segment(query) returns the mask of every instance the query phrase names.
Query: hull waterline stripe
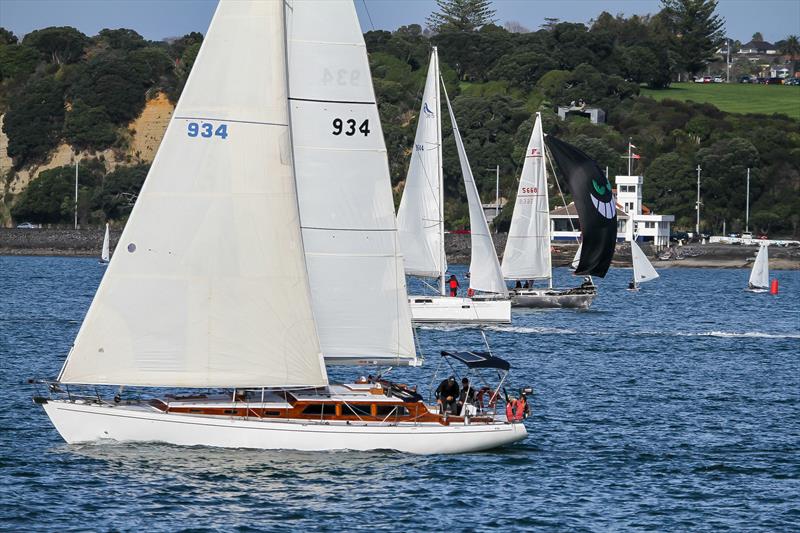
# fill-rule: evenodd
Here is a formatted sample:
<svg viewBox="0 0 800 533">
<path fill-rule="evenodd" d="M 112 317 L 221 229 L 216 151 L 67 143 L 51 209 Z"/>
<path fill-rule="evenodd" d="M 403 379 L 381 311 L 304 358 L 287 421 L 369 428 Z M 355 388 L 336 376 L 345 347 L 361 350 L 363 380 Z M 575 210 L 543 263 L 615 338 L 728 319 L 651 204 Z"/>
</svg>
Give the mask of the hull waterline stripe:
<svg viewBox="0 0 800 533">
<path fill-rule="evenodd" d="M 219 122 L 239 123 L 274 126 L 284 127 L 288 127 L 288 124 L 267 122 L 242 120 L 221 118 L 201 117 L 175 116 L 174 119 L 183 120 L 199 120 Z"/>
<path fill-rule="evenodd" d="M 123 418 L 128 418 L 145 421 L 181 424 L 196 426 L 205 426 L 226 429 L 242 429 L 293 432 L 309 432 L 327 434 L 348 434 L 367 435 L 371 434 L 384 435 L 388 432 L 370 431 L 323 431 L 306 428 L 301 430 L 269 427 L 260 428 L 241 425 L 211 424 L 191 421 L 171 420 L 163 419 L 167 416 L 179 416 L 177 415 L 159 415 L 154 413 L 157 417 L 137 416 L 97 412 L 79 409 L 72 409 L 64 407 L 56 407 L 60 410 L 85 414 Z M 459 429 L 459 433 L 485 433 L 491 431 L 514 431 L 514 424 L 487 424 L 485 429 L 463 430 Z M 396 431 L 392 434 L 411 435 L 427 434 L 440 435 L 448 430 L 432 431 L 418 431 Z M 295 424 L 299 426 L 309 426 L 302 422 L 242 421 L 245 422 L 271 424 L 277 423 L 288 424 Z M 452 426 L 441 426 L 442 428 L 449 427 L 461 428 L 466 426 Z M 397 428 L 398 426 L 387 425 L 386 428 Z M 351 424 L 350 427 L 364 427 Z M 183 417 L 188 415 L 179 415 Z"/>
</svg>

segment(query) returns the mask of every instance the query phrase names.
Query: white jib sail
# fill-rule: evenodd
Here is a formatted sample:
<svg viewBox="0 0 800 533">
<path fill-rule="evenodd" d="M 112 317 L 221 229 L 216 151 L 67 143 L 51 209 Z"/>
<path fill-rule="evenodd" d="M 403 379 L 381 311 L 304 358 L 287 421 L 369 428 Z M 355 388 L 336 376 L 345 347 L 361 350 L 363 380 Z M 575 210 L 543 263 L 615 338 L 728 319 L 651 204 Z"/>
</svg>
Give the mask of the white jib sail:
<svg viewBox="0 0 800 533">
<path fill-rule="evenodd" d="M 503 278 L 514 280 L 550 279 L 552 275 L 549 223 L 549 208 L 547 180 L 544 152 L 544 139 L 542 130 L 541 115 L 537 113 L 533 130 L 527 147 L 502 264 Z"/>
<path fill-rule="evenodd" d="M 315 329 L 300 232 L 288 119 L 283 2 L 224 0 L 220 2 L 162 142 L 119 243 L 118 252 L 103 279 L 59 378 L 62 382 L 181 387 L 325 386 L 327 379 Z"/>
<path fill-rule="evenodd" d="M 749 280 L 750 286 L 767 289 L 769 285 L 768 249 L 767 245 L 761 245 L 752 269 Z"/>
<path fill-rule="evenodd" d="M 407 274 L 426 277 L 442 277 L 446 271 L 447 267 L 444 251 L 441 203 L 443 199 L 441 187 L 442 169 L 441 146 L 441 110 L 438 77 L 438 53 L 434 46 L 431 55 L 409 167 L 397 216 L 400 239 Z"/>
<path fill-rule="evenodd" d="M 659 277 L 659 275 L 647 258 L 645 254 L 638 245 L 635 240 L 631 240 L 631 250 L 634 281 L 637 283 L 641 283 L 653 280 Z"/>
<path fill-rule="evenodd" d="M 103 241 L 101 255 L 101 260 L 104 262 L 108 262 L 110 259 L 110 238 L 109 225 L 107 222 L 105 229 L 104 239 Z"/>
<path fill-rule="evenodd" d="M 400 250 L 386 150 L 370 74 L 366 49 L 353 2 L 338 0 L 287 1 L 290 113 L 302 230 L 316 323 L 323 353 L 328 363 L 354 363 L 413 364 L 417 360 L 406 290 L 403 258 Z"/>
<path fill-rule="evenodd" d="M 445 87 L 444 92 L 453 130 L 453 136 L 455 140 L 467 196 L 470 218 L 471 244 L 470 281 L 470 288 L 480 291 L 508 295 L 508 291 L 503 278 L 497 256 L 469 163 L 451 105 Z"/>
<path fill-rule="evenodd" d="M 579 243 L 579 245 L 575 255 L 571 263 L 571 269 L 576 270 L 579 264 L 582 248 L 582 243 Z"/>
</svg>

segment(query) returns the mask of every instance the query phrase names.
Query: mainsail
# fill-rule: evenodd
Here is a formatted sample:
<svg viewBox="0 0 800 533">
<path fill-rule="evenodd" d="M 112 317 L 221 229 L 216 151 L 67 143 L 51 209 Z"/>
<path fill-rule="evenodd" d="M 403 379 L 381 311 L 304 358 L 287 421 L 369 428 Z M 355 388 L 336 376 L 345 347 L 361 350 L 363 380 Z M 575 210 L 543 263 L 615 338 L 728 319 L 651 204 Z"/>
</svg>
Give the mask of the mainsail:
<svg viewBox="0 0 800 533">
<path fill-rule="evenodd" d="M 513 280 L 551 279 L 552 269 L 550 247 L 548 190 L 541 116 L 537 113 L 535 124 L 528 145 L 522 170 L 502 264 L 503 277 Z"/>
<path fill-rule="evenodd" d="M 470 219 L 471 245 L 470 280 L 470 288 L 475 290 L 499 294 L 507 297 L 508 291 L 504 281 L 497 255 L 486 220 L 473 176 L 451 105 L 445 88 L 444 92 L 452 126 L 467 196 Z"/>
<path fill-rule="evenodd" d="M 631 240 L 631 247 L 633 274 L 634 280 L 637 283 L 645 282 L 653 280 L 659 277 L 659 275 L 636 242 L 635 240 Z"/>
<path fill-rule="evenodd" d="M 324 386 L 327 380 L 314 323 L 300 231 L 289 126 L 283 2 L 220 2 L 157 154 L 122 235 L 116 255 L 100 285 L 59 378 L 61 382 L 176 387 Z"/>
<path fill-rule="evenodd" d="M 767 245 L 761 245 L 760 247 L 749 278 L 750 287 L 766 289 L 769 287 L 768 247 Z"/>
<path fill-rule="evenodd" d="M 579 149 L 550 135 L 546 139 L 546 144 L 565 177 L 576 206 L 579 218 L 582 236 L 580 260 L 575 275 L 593 275 L 604 277 L 612 261 L 615 249 L 617 228 L 616 201 L 610 184 L 596 162 Z"/>
<path fill-rule="evenodd" d="M 410 364 L 417 360 L 407 296 L 403 260 L 399 245 L 386 150 L 373 88 L 365 45 L 353 3 L 340 0 L 287 1 L 286 16 L 288 47 L 290 115 L 302 232 L 316 324 L 323 353 L 328 363 L 365 363 Z"/>
<path fill-rule="evenodd" d="M 104 239 L 103 240 L 101 254 L 101 261 L 106 262 L 110 261 L 110 238 L 109 225 L 107 222 L 105 229 Z"/>
<path fill-rule="evenodd" d="M 447 269 L 443 243 L 442 162 L 441 129 L 438 54 L 435 46 L 431 54 L 412 154 L 400 204 L 397 215 L 397 221 L 407 274 L 426 277 L 442 277 Z"/>
</svg>

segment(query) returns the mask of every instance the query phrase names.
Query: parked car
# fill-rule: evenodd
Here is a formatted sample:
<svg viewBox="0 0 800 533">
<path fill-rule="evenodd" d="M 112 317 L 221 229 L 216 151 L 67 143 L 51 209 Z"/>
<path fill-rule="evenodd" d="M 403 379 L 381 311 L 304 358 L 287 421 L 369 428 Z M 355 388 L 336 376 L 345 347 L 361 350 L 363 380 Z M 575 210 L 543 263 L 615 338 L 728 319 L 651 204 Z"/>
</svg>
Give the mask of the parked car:
<svg viewBox="0 0 800 533">
<path fill-rule="evenodd" d="M 761 77 L 757 77 L 755 83 L 760 84 L 766 84 L 766 80 L 768 79 Z"/>
<path fill-rule="evenodd" d="M 786 78 L 784 81 L 784 85 L 791 85 L 796 86 L 800 85 L 800 78 L 792 77 L 790 78 Z"/>
<path fill-rule="evenodd" d="M 17 225 L 18 230 L 19 229 L 36 229 L 39 227 L 38 226 L 32 223 L 28 222 L 24 222 L 22 223 Z"/>
<path fill-rule="evenodd" d="M 742 76 L 739 78 L 739 82 L 742 83 L 748 83 L 748 84 L 753 82 L 752 78 L 749 76 Z"/>
<path fill-rule="evenodd" d="M 703 83 L 712 83 L 712 77 L 710 76 L 704 76 L 702 80 Z"/>
<path fill-rule="evenodd" d="M 783 84 L 783 79 L 781 78 L 776 77 L 772 77 L 767 79 L 765 82 L 768 85 L 779 85 Z"/>
<path fill-rule="evenodd" d="M 716 76 L 713 78 L 713 82 L 716 83 L 723 83 L 725 80 L 720 76 Z"/>
</svg>

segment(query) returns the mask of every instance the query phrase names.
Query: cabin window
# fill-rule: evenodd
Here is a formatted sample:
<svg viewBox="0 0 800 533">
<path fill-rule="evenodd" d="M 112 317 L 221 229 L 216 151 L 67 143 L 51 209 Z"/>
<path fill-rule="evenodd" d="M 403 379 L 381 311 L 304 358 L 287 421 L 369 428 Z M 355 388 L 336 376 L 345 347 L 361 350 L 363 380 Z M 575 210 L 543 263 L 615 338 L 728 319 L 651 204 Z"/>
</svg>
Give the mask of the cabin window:
<svg viewBox="0 0 800 533">
<path fill-rule="evenodd" d="M 302 413 L 308 415 L 315 415 L 320 416 L 324 414 L 333 415 L 335 414 L 335 406 L 327 406 L 324 404 L 312 404 L 305 407 Z"/>
<path fill-rule="evenodd" d="M 203 411 L 203 409 L 195 409 L 193 408 L 188 411 L 191 413 L 202 413 Z"/>
<path fill-rule="evenodd" d="M 282 414 L 278 411 L 263 411 L 262 414 L 262 416 L 273 417 L 277 417 L 281 415 Z"/>
<path fill-rule="evenodd" d="M 371 404 L 345 404 L 343 407 L 343 416 L 358 416 L 362 417 L 367 416 L 367 417 L 372 416 L 371 408 Z"/>
<path fill-rule="evenodd" d="M 376 416 L 381 418 L 385 418 L 387 416 L 392 415 L 392 417 L 397 416 L 401 417 L 408 416 L 408 411 L 405 406 L 399 405 L 376 405 Z"/>
<path fill-rule="evenodd" d="M 238 410 L 234 409 L 225 409 L 223 412 L 223 414 L 234 415 L 238 414 Z"/>
</svg>

